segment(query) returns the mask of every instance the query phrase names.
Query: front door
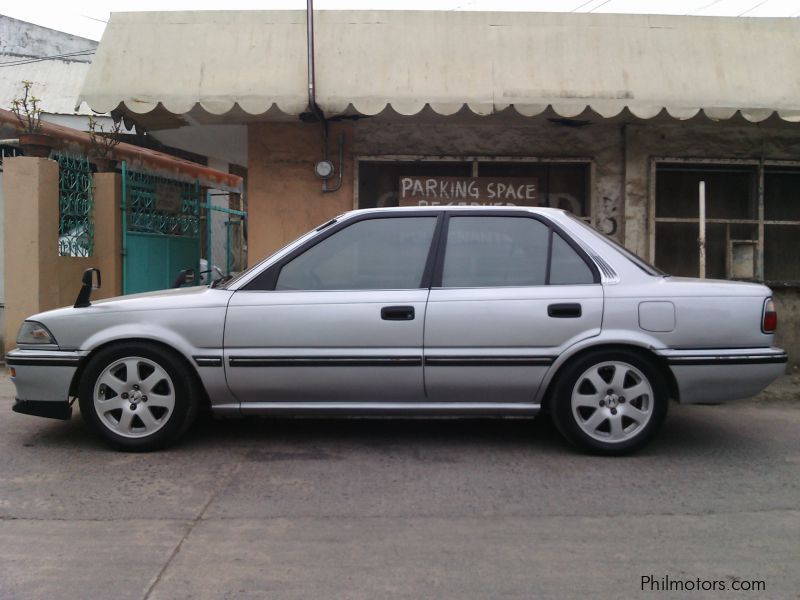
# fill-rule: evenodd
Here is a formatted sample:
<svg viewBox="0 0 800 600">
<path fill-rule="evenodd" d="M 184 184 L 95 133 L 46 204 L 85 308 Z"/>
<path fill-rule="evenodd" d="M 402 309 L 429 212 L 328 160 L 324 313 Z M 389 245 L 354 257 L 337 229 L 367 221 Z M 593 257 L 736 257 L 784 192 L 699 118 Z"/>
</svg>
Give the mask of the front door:
<svg viewBox="0 0 800 600">
<path fill-rule="evenodd" d="M 453 213 L 446 222 L 444 255 L 440 258 L 429 299 L 426 317 L 424 354 L 426 390 L 430 401 L 454 402 L 531 403 L 535 397 L 543 377 L 559 352 L 580 340 L 600 333 L 603 305 L 603 293 L 598 274 L 581 252 L 548 224 L 532 216 L 484 215 Z"/>
<path fill-rule="evenodd" d="M 428 290 L 424 278 L 438 217 L 430 214 L 425 216 L 381 215 L 335 226 L 328 235 L 316 238 L 274 268 L 274 275 L 256 280 L 265 282 L 236 292 L 229 305 L 225 328 L 225 367 L 229 386 L 245 409 L 247 403 L 271 402 L 284 403 L 311 402 L 411 402 L 424 400 L 422 357 L 423 327 Z"/>
</svg>

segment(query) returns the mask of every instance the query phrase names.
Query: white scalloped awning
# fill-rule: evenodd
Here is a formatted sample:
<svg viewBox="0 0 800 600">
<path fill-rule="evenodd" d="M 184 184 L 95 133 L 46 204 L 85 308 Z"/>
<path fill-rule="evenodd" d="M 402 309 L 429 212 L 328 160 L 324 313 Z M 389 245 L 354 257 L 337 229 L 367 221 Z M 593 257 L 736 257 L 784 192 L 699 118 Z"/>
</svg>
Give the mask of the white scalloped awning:
<svg viewBox="0 0 800 600">
<path fill-rule="evenodd" d="M 608 119 L 627 109 L 637 118 L 651 118 L 664 112 L 677 119 L 689 119 L 702 112 L 711 119 L 727 119 L 739 113 L 749 121 L 761 121 L 777 113 L 783 120 L 800 122 L 800 20 L 595 14 L 402 11 L 316 11 L 317 102 L 326 115 L 382 113 L 388 107 L 403 115 L 417 114 L 427 106 L 441 115 L 451 115 L 466 107 L 482 116 L 511 108 L 529 117 L 551 108 L 559 115 L 570 118 L 590 110 Z M 158 108 L 176 114 L 224 115 L 231 122 L 257 115 L 269 120 L 307 112 L 306 30 L 305 11 L 206 11 L 113 13 L 79 97 L 97 111 L 105 113 L 122 105 L 132 113 L 146 113 Z"/>
</svg>

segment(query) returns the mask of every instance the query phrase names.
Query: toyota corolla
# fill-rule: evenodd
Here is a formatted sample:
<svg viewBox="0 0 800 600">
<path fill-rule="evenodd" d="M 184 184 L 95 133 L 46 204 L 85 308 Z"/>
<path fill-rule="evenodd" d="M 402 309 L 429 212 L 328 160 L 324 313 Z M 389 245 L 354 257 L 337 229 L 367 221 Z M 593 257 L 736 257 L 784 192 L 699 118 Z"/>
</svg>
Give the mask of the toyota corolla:
<svg viewBox="0 0 800 600">
<path fill-rule="evenodd" d="M 185 288 L 90 302 L 91 272 L 75 306 L 34 315 L 21 326 L 16 349 L 6 355 L 16 390 L 15 412 L 68 419 L 76 399 L 85 422 L 115 449 L 152 450 L 176 441 L 203 407 L 220 416 L 258 415 L 365 416 L 533 416 L 547 410 L 566 439 L 587 451 L 609 454 L 629 453 L 653 438 L 665 418 L 669 402 L 715 403 L 754 395 L 783 373 L 788 356 L 772 344 L 777 318 L 769 289 L 761 284 L 668 277 L 570 214 L 550 208 L 438 207 L 361 210 L 331 220 L 232 280 L 209 287 Z"/>
</svg>

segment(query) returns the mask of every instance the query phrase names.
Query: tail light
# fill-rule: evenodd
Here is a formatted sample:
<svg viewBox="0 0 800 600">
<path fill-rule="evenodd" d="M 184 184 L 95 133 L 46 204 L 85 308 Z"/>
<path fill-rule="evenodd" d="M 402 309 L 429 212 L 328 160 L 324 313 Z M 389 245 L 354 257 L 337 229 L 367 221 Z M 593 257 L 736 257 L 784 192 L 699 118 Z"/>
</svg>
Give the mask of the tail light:
<svg viewBox="0 0 800 600">
<path fill-rule="evenodd" d="M 777 314 L 774 302 L 772 298 L 767 298 L 764 303 L 762 322 L 762 331 L 765 333 L 774 333 L 777 327 Z"/>
</svg>

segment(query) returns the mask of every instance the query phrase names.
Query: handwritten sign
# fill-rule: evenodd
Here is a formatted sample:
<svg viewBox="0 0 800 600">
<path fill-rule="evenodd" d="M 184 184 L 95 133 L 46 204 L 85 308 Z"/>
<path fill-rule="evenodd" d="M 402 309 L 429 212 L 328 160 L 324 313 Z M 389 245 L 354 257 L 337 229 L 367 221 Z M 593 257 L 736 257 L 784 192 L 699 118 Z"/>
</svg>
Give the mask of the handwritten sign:
<svg viewBox="0 0 800 600">
<path fill-rule="evenodd" d="M 404 176 L 399 178 L 399 206 L 473 205 L 507 205 L 536 206 L 539 202 L 539 187 L 537 178 L 500 178 L 434 177 Z"/>
</svg>

